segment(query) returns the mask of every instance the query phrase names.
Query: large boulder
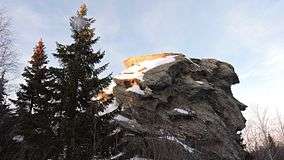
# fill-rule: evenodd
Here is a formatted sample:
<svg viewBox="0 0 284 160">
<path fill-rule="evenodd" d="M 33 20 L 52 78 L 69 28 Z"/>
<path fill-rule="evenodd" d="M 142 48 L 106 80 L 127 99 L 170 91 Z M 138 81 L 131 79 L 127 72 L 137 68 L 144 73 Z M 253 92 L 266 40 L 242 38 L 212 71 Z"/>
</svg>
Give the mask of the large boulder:
<svg viewBox="0 0 284 160">
<path fill-rule="evenodd" d="M 239 133 L 245 126 L 246 121 L 241 112 L 245 110 L 246 106 L 234 98 L 231 89 L 231 85 L 239 83 L 239 79 L 233 68 L 230 64 L 213 59 L 190 59 L 181 54 L 175 54 L 167 53 L 164 55 L 143 56 L 149 61 L 170 56 L 175 59 L 158 64 L 152 68 L 144 69 L 143 76 L 137 77 L 138 81 L 133 82 L 133 77 L 129 79 L 118 77 L 113 80 L 118 83 L 113 90 L 116 102 L 122 109 L 121 113 L 115 117 L 115 123 L 118 123 L 122 137 L 119 139 L 118 144 L 122 154 L 115 159 L 129 159 L 133 157 L 138 157 L 150 159 L 173 160 L 208 160 L 212 159 L 233 160 L 239 160 L 244 159 L 245 153 L 240 142 L 241 140 Z M 143 57 L 136 58 L 127 61 L 126 67 L 132 67 L 137 63 L 143 62 Z"/>
</svg>

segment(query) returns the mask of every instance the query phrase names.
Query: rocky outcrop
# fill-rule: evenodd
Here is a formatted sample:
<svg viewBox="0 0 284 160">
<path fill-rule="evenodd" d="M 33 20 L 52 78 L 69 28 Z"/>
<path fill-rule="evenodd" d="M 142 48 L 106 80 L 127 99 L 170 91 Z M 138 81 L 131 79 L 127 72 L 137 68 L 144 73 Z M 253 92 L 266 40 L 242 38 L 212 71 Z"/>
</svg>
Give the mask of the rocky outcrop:
<svg viewBox="0 0 284 160">
<path fill-rule="evenodd" d="M 176 54 L 166 53 L 163 57 L 173 56 L 175 61 L 167 61 L 151 68 L 145 69 L 144 75 L 133 82 L 133 77 L 124 79 L 119 76 L 113 80 L 118 84 L 113 89 L 113 95 L 115 96 L 116 102 L 122 109 L 121 113 L 115 117 L 115 121 L 120 127 L 121 138 L 118 143 L 122 154 L 116 157 L 118 159 L 129 159 L 133 157 L 137 157 L 161 160 L 214 160 L 222 159 L 227 160 L 239 160 L 244 159 L 244 152 L 240 143 L 240 135 L 238 134 L 245 126 L 246 121 L 241 112 L 247 107 L 232 96 L 231 86 L 239 82 L 238 77 L 233 68 L 230 64 L 213 59 L 189 59 L 181 54 Z M 136 61 L 132 56 L 132 60 L 127 61 L 127 67 L 131 67 L 137 63 L 143 62 L 143 57 Z M 154 58 L 147 56 L 146 60 L 152 60 L 160 57 L 155 54 Z"/>
</svg>

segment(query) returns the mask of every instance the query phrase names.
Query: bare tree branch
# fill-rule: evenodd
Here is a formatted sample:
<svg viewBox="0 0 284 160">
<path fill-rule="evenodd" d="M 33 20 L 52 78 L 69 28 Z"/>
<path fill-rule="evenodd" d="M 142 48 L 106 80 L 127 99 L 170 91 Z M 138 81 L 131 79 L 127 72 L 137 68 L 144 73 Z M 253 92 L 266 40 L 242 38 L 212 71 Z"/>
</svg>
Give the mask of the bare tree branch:
<svg viewBox="0 0 284 160">
<path fill-rule="evenodd" d="M 8 73 L 13 71 L 14 70 L 16 66 L 15 55 L 14 46 L 12 38 L 12 34 L 10 28 L 10 20 L 6 15 L 6 11 L 5 13 L 4 9 L 0 9 L 0 71 L 3 72 L 3 71 L 8 72 Z"/>
</svg>

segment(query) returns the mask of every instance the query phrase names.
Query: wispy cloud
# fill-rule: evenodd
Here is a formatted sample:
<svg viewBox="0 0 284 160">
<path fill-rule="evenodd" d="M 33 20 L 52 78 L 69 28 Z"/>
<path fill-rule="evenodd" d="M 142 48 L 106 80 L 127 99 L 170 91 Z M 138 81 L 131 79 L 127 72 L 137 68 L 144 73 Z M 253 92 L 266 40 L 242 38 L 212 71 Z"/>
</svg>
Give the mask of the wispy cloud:
<svg viewBox="0 0 284 160">
<path fill-rule="evenodd" d="M 237 87 L 235 88 L 236 94 L 244 101 L 252 105 L 252 107 L 258 104 L 259 105 L 268 106 L 271 108 L 277 108 L 283 112 L 282 106 L 282 90 L 284 87 L 284 75 L 280 73 L 284 73 L 284 41 L 283 37 L 284 29 L 284 23 L 279 20 L 284 18 L 284 14 L 278 6 L 283 6 L 283 3 L 273 1 L 266 3 L 266 6 L 255 8 L 256 2 L 246 2 L 240 3 L 227 14 L 227 35 L 234 39 L 242 46 L 249 49 L 248 59 L 239 59 L 239 61 L 243 61 L 243 64 L 250 64 L 250 67 L 245 66 L 241 66 L 240 73 L 241 82 L 246 83 L 249 86 Z"/>
</svg>

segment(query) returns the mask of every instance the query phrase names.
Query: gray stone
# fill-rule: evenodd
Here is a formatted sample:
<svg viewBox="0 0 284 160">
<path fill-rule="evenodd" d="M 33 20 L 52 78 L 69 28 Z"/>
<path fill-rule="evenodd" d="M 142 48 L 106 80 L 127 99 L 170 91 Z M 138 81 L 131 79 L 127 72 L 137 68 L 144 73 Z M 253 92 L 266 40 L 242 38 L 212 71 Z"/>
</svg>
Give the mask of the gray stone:
<svg viewBox="0 0 284 160">
<path fill-rule="evenodd" d="M 248 106 L 243 104 L 234 98 L 231 89 L 231 85 L 239 83 L 239 79 L 233 68 L 230 64 L 213 59 L 188 59 L 181 55 L 176 57 L 176 61 L 156 67 L 146 72 L 140 84 L 141 88 L 147 94 L 139 95 L 126 91 L 128 85 L 124 82 L 120 82 L 114 89 L 114 95 L 118 103 L 123 109 L 122 114 L 126 115 L 132 120 L 131 123 L 119 122 L 124 134 L 119 144 L 125 154 L 124 159 L 135 157 L 144 157 L 150 159 L 158 159 L 169 160 L 178 159 L 182 160 L 187 159 L 206 160 L 210 159 L 239 160 L 243 159 L 245 152 L 241 146 L 237 132 L 245 127 L 246 121 L 241 112 Z M 193 148 L 192 152 L 187 151 L 188 148 Z M 161 137 L 173 137 L 167 139 Z"/>
</svg>

